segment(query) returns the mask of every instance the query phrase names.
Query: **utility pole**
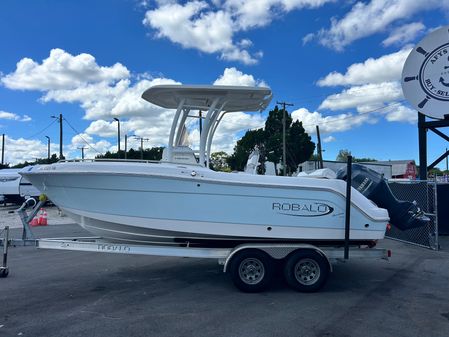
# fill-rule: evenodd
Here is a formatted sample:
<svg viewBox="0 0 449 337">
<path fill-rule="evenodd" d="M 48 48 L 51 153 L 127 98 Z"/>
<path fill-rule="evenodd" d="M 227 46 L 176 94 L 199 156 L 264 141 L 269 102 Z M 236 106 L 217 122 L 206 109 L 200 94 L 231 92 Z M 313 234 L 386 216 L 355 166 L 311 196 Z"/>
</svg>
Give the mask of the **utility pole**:
<svg viewBox="0 0 449 337">
<path fill-rule="evenodd" d="M 4 165 L 4 160 L 5 144 L 5 134 L 2 134 L 2 151 L 1 164 Z"/>
<path fill-rule="evenodd" d="M 86 147 L 82 146 L 84 147 L 79 147 L 77 148 L 81 150 L 82 160 L 84 160 L 84 150 L 88 148 Z"/>
<path fill-rule="evenodd" d="M 285 107 L 288 106 L 293 106 L 293 104 L 284 102 L 277 102 L 275 103 L 283 106 L 283 121 L 282 119 L 283 127 L 283 174 L 285 177 L 287 172 L 286 159 L 286 111 Z"/>
<path fill-rule="evenodd" d="M 129 135 L 125 134 L 125 152 L 124 157 L 126 161 L 127 158 L 127 140 L 128 136 Z"/>
<path fill-rule="evenodd" d="M 140 152 L 141 150 L 141 159 L 143 159 L 143 143 L 144 141 L 148 141 L 151 139 L 147 138 L 146 138 L 135 136 L 134 135 L 135 139 L 140 139 L 141 143 Z"/>
<path fill-rule="evenodd" d="M 59 115 L 60 133 L 60 159 L 63 159 L 64 155 L 63 157 L 63 118 L 62 114 Z"/>
<path fill-rule="evenodd" d="M 319 127 L 320 126 L 316 125 L 317 139 L 317 148 L 319 164 L 320 169 L 323 169 L 323 164 L 322 151 L 320 135 Z"/>
<path fill-rule="evenodd" d="M 51 118 L 54 118 L 58 120 L 59 121 L 60 133 L 60 137 L 59 154 L 59 158 L 62 159 L 63 159 L 63 115 L 61 114 L 59 114 L 59 117 L 55 116 L 51 116 Z"/>
<path fill-rule="evenodd" d="M 49 136 L 45 136 L 47 139 L 47 153 L 48 151 L 47 155 L 47 158 L 50 159 L 50 138 Z"/>
<path fill-rule="evenodd" d="M 117 140 L 118 154 L 118 158 L 120 158 L 120 137 L 121 139 L 120 134 L 120 121 L 119 119 L 114 117 L 113 119 L 116 121 L 117 121 L 118 125 L 118 131 Z"/>
</svg>

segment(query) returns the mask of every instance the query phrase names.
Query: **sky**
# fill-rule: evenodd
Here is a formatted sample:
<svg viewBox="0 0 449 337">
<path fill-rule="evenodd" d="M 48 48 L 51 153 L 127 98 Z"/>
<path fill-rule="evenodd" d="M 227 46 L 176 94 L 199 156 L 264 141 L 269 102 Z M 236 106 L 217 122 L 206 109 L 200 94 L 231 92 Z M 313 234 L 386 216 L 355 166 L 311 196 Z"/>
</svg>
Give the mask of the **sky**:
<svg viewBox="0 0 449 337">
<path fill-rule="evenodd" d="M 340 149 L 347 149 L 356 157 L 368 157 L 380 160 L 418 159 L 417 111 L 404 99 L 400 83 L 403 64 L 411 50 L 429 32 L 449 23 L 449 1 L 433 0 L 192 0 L 181 1 L 109 0 L 1 0 L 0 5 L 0 133 L 6 134 L 5 162 L 13 164 L 26 160 L 30 161 L 47 156 L 47 135 L 51 140 L 51 153 L 59 153 L 59 121 L 51 116 L 63 115 L 65 158 L 81 158 L 81 147 L 85 147 L 86 158 L 117 149 L 117 123 L 114 118 L 120 119 L 123 150 L 125 134 L 130 134 L 128 146 L 137 149 L 140 144 L 132 135 L 146 138 L 144 147 L 163 146 L 167 143 L 169 130 L 174 112 L 157 107 L 140 98 L 143 91 L 155 84 L 210 84 L 268 86 L 273 90 L 273 101 L 264 113 L 235 112 L 226 116 L 216 133 L 212 150 L 231 152 L 245 130 L 263 127 L 268 112 L 279 100 L 294 104 L 288 109 L 294 120 L 299 119 L 316 143 L 315 127 L 319 124 L 325 160 L 335 160 Z M 432 163 L 448 146 L 446 141 L 428 132 L 428 162 Z M 189 124 L 192 147 L 198 137 L 196 124 Z"/>
</svg>

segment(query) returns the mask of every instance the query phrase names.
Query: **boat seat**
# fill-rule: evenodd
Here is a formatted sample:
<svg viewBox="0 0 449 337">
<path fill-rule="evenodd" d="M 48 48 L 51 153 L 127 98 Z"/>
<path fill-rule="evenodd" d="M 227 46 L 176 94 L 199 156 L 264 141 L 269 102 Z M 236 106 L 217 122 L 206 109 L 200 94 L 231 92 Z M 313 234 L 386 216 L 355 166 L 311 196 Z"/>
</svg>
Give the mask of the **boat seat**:
<svg viewBox="0 0 449 337">
<path fill-rule="evenodd" d="M 168 157 L 167 152 L 167 148 L 164 148 L 161 161 L 178 163 L 189 164 L 198 164 L 198 161 L 195 155 L 193 150 L 190 147 L 186 146 L 177 146 L 172 149 L 172 160 L 169 160 Z"/>
</svg>

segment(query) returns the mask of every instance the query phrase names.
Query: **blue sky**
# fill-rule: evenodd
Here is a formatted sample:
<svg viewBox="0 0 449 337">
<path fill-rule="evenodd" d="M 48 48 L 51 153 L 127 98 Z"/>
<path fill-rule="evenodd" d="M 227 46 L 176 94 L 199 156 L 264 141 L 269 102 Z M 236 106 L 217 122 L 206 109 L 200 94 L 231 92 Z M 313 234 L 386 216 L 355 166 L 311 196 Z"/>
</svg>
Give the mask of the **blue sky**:
<svg viewBox="0 0 449 337">
<path fill-rule="evenodd" d="M 315 125 L 320 125 L 325 159 L 334 160 L 340 149 L 348 149 L 357 157 L 371 157 L 379 160 L 398 159 L 418 159 L 418 142 L 415 110 L 404 100 L 399 82 L 403 63 L 413 45 L 435 28 L 448 24 L 449 2 L 429 0 L 370 0 L 365 1 L 291 0 L 135 1 L 83 1 L 3 0 L 0 4 L 0 132 L 7 135 L 5 150 L 6 161 L 12 163 L 46 156 L 46 134 L 52 139 L 52 153 L 58 153 L 58 127 L 49 116 L 62 113 L 64 117 L 64 153 L 69 158 L 80 157 L 79 147 L 88 145 L 87 156 L 116 148 L 116 117 L 121 120 L 123 132 L 151 139 L 145 146 L 162 146 L 167 140 L 172 112 L 152 106 L 139 98 L 148 86 L 161 83 L 268 85 L 274 92 L 271 109 L 278 100 L 295 104 L 289 111 L 304 124 L 315 141 Z M 217 132 L 214 148 L 231 152 L 243 129 L 262 127 L 266 114 L 231 113 Z M 429 133 L 429 163 L 439 156 L 448 143 Z M 197 130 L 192 130 L 192 143 L 197 136 Z"/>
</svg>

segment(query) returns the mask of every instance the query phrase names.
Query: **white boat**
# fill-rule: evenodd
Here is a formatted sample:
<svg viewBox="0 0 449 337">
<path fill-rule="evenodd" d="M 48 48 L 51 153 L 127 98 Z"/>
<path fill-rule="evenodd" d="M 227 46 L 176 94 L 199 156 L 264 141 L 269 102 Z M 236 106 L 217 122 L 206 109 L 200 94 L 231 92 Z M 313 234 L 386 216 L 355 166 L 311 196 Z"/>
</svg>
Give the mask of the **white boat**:
<svg viewBox="0 0 449 337">
<path fill-rule="evenodd" d="M 40 193 L 26 178 L 21 176 L 19 173 L 21 169 L 2 169 L 0 172 L 0 198 L 1 202 L 21 204 L 24 200 L 32 197 L 37 199 Z"/>
<path fill-rule="evenodd" d="M 213 136 L 223 117 L 228 113 L 239 111 L 262 111 L 271 101 L 271 89 L 255 87 L 160 85 L 146 90 L 142 96 L 145 100 L 165 108 L 176 109 L 174 120 L 170 131 L 168 145 L 160 162 L 87 160 L 81 161 L 65 161 L 29 169 L 20 172 L 78 223 L 92 233 L 112 241 L 147 243 L 161 242 L 184 245 L 219 246 L 231 246 L 243 242 L 307 242 L 334 243 L 344 241 L 345 205 L 345 194 L 346 184 L 343 180 L 302 177 L 269 176 L 216 172 L 208 168 Z M 366 243 L 383 238 L 389 218 L 387 210 L 379 208 L 353 188 L 351 202 L 351 221 L 350 238 L 352 243 Z M 189 147 L 179 146 L 184 126 L 189 115 L 194 110 L 206 111 L 199 147 L 199 158 Z"/>
</svg>

